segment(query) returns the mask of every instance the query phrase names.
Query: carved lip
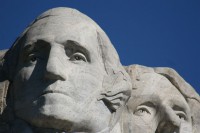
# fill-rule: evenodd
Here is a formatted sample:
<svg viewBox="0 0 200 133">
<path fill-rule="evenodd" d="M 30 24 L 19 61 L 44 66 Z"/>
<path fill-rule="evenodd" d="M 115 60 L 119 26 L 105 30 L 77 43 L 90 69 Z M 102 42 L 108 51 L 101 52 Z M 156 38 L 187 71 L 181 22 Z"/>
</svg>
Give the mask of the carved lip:
<svg viewBox="0 0 200 133">
<path fill-rule="evenodd" d="M 62 91 L 56 90 L 47 90 L 43 92 L 40 96 L 44 96 L 44 95 L 52 93 L 61 94 L 69 97 L 70 96 L 66 93 Z"/>
<path fill-rule="evenodd" d="M 32 101 L 37 102 L 38 102 L 39 99 L 46 95 L 51 94 L 56 94 L 65 96 L 66 98 L 70 98 L 71 100 L 71 98 L 68 93 L 62 91 L 56 90 L 47 90 L 45 91 L 34 100 Z"/>
</svg>

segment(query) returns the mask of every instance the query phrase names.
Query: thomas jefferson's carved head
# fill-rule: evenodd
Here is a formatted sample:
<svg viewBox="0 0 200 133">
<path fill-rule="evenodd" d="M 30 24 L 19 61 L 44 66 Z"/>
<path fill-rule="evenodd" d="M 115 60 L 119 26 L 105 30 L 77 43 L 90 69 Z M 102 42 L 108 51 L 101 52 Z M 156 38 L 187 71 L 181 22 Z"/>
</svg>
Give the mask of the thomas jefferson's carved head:
<svg viewBox="0 0 200 133">
<path fill-rule="evenodd" d="M 37 127 L 58 129 L 66 131 L 98 132 L 114 126 L 119 116 L 122 107 L 128 99 L 130 95 L 130 90 L 131 86 L 127 75 L 119 61 L 117 53 L 106 35 L 100 27 L 96 23 L 86 16 L 76 10 L 67 8 L 56 8 L 48 11 L 39 16 L 24 32 L 7 53 L 5 57 L 4 70 L 10 82 L 9 92 L 11 94 L 7 101 L 14 103 L 10 105 L 14 112 L 16 118 L 24 120 L 30 124 Z M 115 114 L 117 118 L 113 119 L 112 114 Z"/>
<path fill-rule="evenodd" d="M 129 110 L 128 110 L 130 114 L 130 118 L 125 125 L 132 125 L 129 127 L 132 132 L 142 133 L 146 132 L 151 133 L 197 133 L 197 128 L 199 119 L 199 115 L 195 114 L 199 107 L 200 109 L 199 96 L 190 85 L 185 82 L 173 69 L 167 68 L 151 68 L 137 65 L 133 65 L 126 68 L 131 77 L 133 86 L 132 95 L 129 101 L 127 106 Z M 193 100 L 196 101 L 196 109 L 192 104 Z M 127 124 L 129 120 L 130 124 Z"/>
</svg>

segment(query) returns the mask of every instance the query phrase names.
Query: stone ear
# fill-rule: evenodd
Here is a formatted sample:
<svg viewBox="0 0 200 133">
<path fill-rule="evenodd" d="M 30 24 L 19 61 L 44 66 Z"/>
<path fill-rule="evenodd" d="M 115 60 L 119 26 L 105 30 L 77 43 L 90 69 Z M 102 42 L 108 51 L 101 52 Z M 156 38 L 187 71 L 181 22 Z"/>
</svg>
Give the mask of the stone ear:
<svg viewBox="0 0 200 133">
<path fill-rule="evenodd" d="M 102 94 L 101 92 L 101 97 L 98 99 L 102 100 L 111 112 L 116 112 L 116 110 L 122 106 L 124 106 L 130 97 L 131 95 L 131 82 L 126 79 L 124 74 L 121 71 L 116 73 L 114 71 L 112 75 L 106 76 L 104 77 L 103 86 L 103 87 L 105 91 Z"/>
</svg>

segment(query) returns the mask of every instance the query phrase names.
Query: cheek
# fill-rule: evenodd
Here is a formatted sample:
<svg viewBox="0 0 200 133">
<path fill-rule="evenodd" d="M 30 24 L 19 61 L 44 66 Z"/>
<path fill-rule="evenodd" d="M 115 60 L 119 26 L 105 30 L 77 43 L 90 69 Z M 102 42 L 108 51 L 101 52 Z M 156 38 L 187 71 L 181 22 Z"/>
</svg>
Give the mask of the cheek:
<svg viewBox="0 0 200 133">
<path fill-rule="evenodd" d="M 14 79 L 14 85 L 16 89 L 21 88 L 23 84 L 27 82 L 30 78 L 32 74 L 33 70 L 33 68 L 27 67 L 29 68 L 23 67 L 25 68 L 20 69 L 17 73 Z"/>
<path fill-rule="evenodd" d="M 144 116 L 140 117 L 142 116 L 133 115 L 132 120 L 132 127 L 134 131 L 137 131 L 137 133 L 144 133 L 148 132 L 152 133 L 150 132 L 154 133 L 156 131 L 158 123 L 157 125 L 157 119 L 155 117 L 151 119 L 147 118 Z"/>
<path fill-rule="evenodd" d="M 40 82 L 43 76 L 44 72 L 44 68 L 43 67 L 42 68 L 43 64 L 39 62 L 36 64 L 32 64 L 26 65 L 28 64 L 23 64 L 23 66 L 20 66 L 15 78 L 15 81 L 19 82 L 20 84 L 21 82 L 25 84 L 28 83 L 32 83 L 33 81 L 33 83 L 37 81 L 38 82 Z"/>
<path fill-rule="evenodd" d="M 101 91 L 103 91 L 102 84 L 103 79 L 103 75 L 102 73 L 98 73 L 96 70 L 90 69 L 86 69 L 82 70 L 77 70 L 69 77 L 69 81 L 70 81 L 74 84 L 76 91 L 80 98 L 86 98 L 93 97 L 100 94 Z"/>
<path fill-rule="evenodd" d="M 37 93 L 35 87 L 36 86 L 38 85 L 38 80 L 33 80 L 37 78 L 37 76 L 34 77 L 33 73 L 34 69 L 34 67 L 25 67 L 18 71 L 18 72 L 15 77 L 13 84 L 14 98 L 17 100 L 28 100 L 34 98 Z"/>
</svg>

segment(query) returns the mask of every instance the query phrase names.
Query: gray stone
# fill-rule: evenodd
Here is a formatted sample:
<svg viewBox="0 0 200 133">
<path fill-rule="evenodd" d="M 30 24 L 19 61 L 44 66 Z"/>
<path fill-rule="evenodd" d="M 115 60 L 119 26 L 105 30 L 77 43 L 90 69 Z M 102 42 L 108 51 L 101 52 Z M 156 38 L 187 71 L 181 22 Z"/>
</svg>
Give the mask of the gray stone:
<svg viewBox="0 0 200 133">
<path fill-rule="evenodd" d="M 174 132 L 179 133 L 198 133 L 200 125 L 200 116 L 199 112 L 200 106 L 200 97 L 190 85 L 174 70 L 170 68 L 161 67 L 155 68 L 148 67 L 137 65 L 126 66 L 126 69 L 130 76 L 132 80 L 132 95 L 127 105 L 127 110 L 123 114 L 123 122 L 124 132 L 131 133 L 129 132 L 145 133 L 143 132 L 154 133 L 170 133 Z"/>
<path fill-rule="evenodd" d="M 34 132 L 41 133 L 48 132 L 68 132 L 115 133 L 120 132 L 119 120 L 127 101 L 131 94 L 131 83 L 128 75 L 121 64 L 117 53 L 109 39 L 102 29 L 92 20 L 85 15 L 74 9 L 66 8 L 55 8 L 45 12 L 41 15 L 31 24 L 27 28 L 15 42 L 3 58 L 1 74 L 4 74 L 6 78 L 1 83 L 1 90 L 8 90 L 8 94 L 3 97 L 7 100 L 2 100 L 3 104 L 5 103 L 6 107 L 3 107 L 1 122 L 5 124 L 4 127 L 8 126 L 15 132 L 25 133 Z M 8 80 L 9 85 L 4 87 Z"/>
<path fill-rule="evenodd" d="M 56 8 L 46 11 L 34 20 L 17 39 L 9 50 L 0 50 L 0 133 L 75 133 L 179 133 L 198 133 L 200 130 L 200 97 L 192 87 L 174 70 L 170 68 L 159 67 L 155 68 L 138 65 L 131 65 L 124 68 L 121 64 L 117 53 L 109 39 L 102 29 L 91 19 L 85 15 L 74 9 L 61 7 L 63 8 Z"/>
<path fill-rule="evenodd" d="M 0 50 L 0 58 L 4 58 L 3 57 L 7 50 Z"/>
</svg>

